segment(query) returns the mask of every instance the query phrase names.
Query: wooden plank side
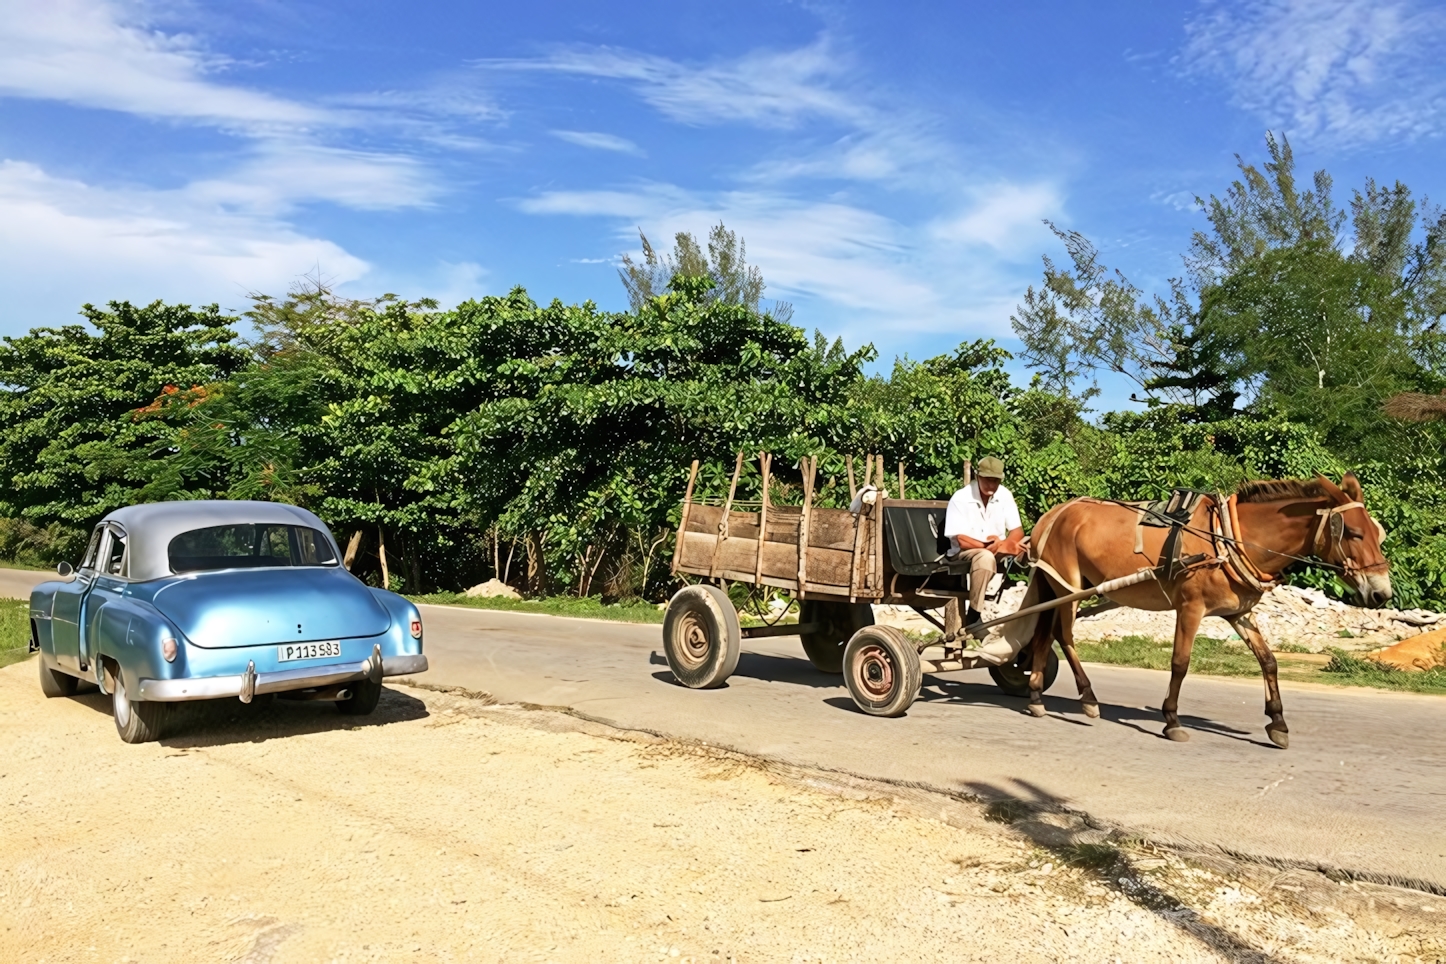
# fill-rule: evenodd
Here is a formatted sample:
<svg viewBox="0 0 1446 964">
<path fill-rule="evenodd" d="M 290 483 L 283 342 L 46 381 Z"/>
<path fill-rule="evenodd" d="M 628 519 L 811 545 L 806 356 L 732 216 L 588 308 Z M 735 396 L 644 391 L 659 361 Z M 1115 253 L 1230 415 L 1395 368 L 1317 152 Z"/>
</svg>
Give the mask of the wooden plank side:
<svg viewBox="0 0 1446 964">
<path fill-rule="evenodd" d="M 753 583 L 752 573 L 756 571 L 758 545 L 757 541 L 730 535 L 719 544 L 716 537 L 705 534 L 687 533 L 684 540 L 680 570 L 707 575 L 719 574 L 723 570 L 751 575 L 727 577 Z M 848 552 L 810 547 L 807 560 L 807 582 L 819 585 L 831 585 L 847 593 L 850 556 Z M 763 547 L 762 576 L 797 582 L 797 546 L 783 543 L 764 542 Z"/>
<path fill-rule="evenodd" d="M 688 531 L 689 518 L 694 488 L 700 465 L 699 460 L 693 459 L 691 465 L 690 474 L 682 507 L 679 527 L 675 540 L 672 567 L 675 574 L 678 570 L 678 562 L 681 551 L 681 546 L 684 532 Z"/>
</svg>

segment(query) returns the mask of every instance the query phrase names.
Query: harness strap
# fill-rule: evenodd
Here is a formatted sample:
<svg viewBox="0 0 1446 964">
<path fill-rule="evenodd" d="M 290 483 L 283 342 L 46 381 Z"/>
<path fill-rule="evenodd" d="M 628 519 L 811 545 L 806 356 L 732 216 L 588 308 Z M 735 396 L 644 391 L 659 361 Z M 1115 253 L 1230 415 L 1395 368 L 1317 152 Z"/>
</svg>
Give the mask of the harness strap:
<svg viewBox="0 0 1446 964">
<path fill-rule="evenodd" d="M 1216 518 L 1220 526 L 1216 529 L 1216 535 L 1221 536 L 1216 545 L 1223 543 L 1225 551 L 1221 553 L 1227 568 L 1234 573 L 1237 579 L 1256 591 L 1262 594 L 1275 587 L 1276 577 L 1260 570 L 1238 545 L 1242 539 L 1237 510 L 1237 497 L 1232 495 L 1224 501 L 1217 495 Z"/>
<path fill-rule="evenodd" d="M 1313 539 L 1313 550 L 1317 556 L 1324 558 L 1326 548 L 1339 549 L 1343 537 L 1344 523 L 1342 518 L 1339 528 L 1331 531 L 1336 517 L 1353 508 L 1365 508 L 1362 503 L 1353 501 L 1341 505 L 1317 510 L 1320 521 Z M 1328 533 L 1330 537 L 1329 545 L 1327 541 Z"/>
</svg>

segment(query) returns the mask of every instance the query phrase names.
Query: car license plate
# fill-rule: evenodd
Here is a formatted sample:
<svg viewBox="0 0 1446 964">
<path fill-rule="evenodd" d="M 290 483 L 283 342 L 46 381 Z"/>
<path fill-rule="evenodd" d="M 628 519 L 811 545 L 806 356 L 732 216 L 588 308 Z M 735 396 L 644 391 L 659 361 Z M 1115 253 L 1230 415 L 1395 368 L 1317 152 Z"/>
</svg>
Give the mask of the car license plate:
<svg viewBox="0 0 1446 964">
<path fill-rule="evenodd" d="M 278 661 L 283 662 L 288 661 L 324 658 L 335 658 L 341 656 L 341 649 L 339 640 L 327 640 L 278 645 Z"/>
</svg>

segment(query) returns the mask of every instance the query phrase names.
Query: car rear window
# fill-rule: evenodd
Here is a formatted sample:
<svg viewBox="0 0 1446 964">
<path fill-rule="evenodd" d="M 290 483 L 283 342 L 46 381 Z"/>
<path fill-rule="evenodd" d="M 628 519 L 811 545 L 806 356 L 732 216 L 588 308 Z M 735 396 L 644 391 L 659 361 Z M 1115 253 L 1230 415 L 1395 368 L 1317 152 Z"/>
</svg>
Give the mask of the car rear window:
<svg viewBox="0 0 1446 964">
<path fill-rule="evenodd" d="M 312 566 L 334 566 L 337 561 L 328 539 L 319 531 L 309 527 L 277 524 L 235 524 L 190 530 L 173 538 L 167 549 L 172 572 L 181 573 L 225 569 Z"/>
</svg>

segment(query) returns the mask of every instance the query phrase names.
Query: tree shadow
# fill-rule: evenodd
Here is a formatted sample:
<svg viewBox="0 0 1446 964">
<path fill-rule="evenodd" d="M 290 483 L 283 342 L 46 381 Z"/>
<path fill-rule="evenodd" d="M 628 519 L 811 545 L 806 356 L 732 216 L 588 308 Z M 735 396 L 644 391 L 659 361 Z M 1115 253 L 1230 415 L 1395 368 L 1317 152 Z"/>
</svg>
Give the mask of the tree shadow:
<svg viewBox="0 0 1446 964">
<path fill-rule="evenodd" d="M 986 818 L 1013 827 L 1039 848 L 1054 854 L 1059 863 L 1081 870 L 1094 881 L 1195 938 L 1211 950 L 1223 952 L 1230 960 L 1255 964 L 1275 964 L 1280 958 L 1206 919 L 1153 882 L 1124 851 L 1110 842 L 1114 835 L 1091 827 L 1089 818 L 1067 805 L 1067 801 L 1024 779 L 1014 778 L 1012 789 L 980 781 L 964 783 L 968 789 L 986 803 Z"/>
<path fill-rule="evenodd" d="M 233 698 L 179 702 L 163 729 L 160 742 L 164 745 L 183 748 L 264 742 L 268 740 L 328 731 L 365 728 L 425 718 L 429 715 L 424 701 L 384 686 L 376 711 L 366 716 L 345 716 L 330 701 L 298 701 L 275 698 L 273 694 L 264 694 L 246 705 Z M 113 715 L 112 698 L 94 688 L 89 692 L 69 697 L 73 701 L 108 717 Z"/>
</svg>

